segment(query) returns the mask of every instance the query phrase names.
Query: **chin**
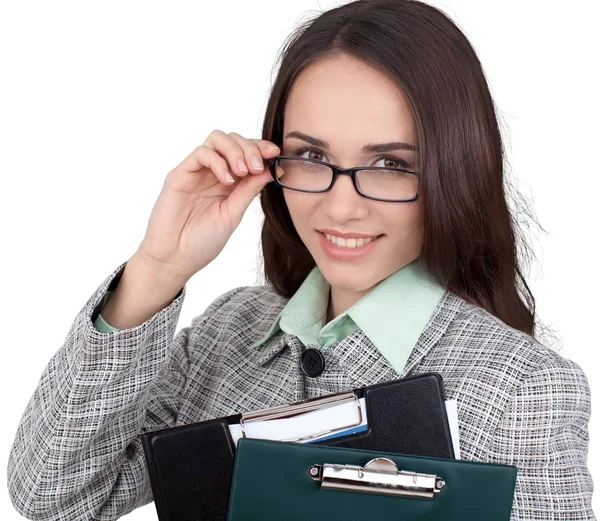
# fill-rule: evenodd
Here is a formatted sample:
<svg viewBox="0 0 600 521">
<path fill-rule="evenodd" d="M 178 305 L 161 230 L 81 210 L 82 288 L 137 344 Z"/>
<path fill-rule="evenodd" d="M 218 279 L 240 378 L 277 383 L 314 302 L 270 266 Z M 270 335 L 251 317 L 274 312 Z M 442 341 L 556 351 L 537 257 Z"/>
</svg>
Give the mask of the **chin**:
<svg viewBox="0 0 600 521">
<path fill-rule="evenodd" d="M 322 274 L 329 284 L 339 289 L 351 292 L 362 292 L 368 290 L 382 280 L 384 276 L 379 277 L 376 273 L 372 273 L 365 266 L 353 265 L 350 262 L 345 265 L 342 263 L 335 263 L 330 260 L 325 260 L 325 262 L 319 262 L 318 266 Z"/>
</svg>

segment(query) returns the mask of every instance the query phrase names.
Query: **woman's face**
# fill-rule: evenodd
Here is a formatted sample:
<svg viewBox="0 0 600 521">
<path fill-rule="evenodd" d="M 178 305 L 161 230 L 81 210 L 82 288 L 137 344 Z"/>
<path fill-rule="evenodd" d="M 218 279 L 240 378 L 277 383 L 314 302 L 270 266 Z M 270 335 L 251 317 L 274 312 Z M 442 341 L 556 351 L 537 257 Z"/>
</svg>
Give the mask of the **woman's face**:
<svg viewBox="0 0 600 521">
<path fill-rule="evenodd" d="M 399 162 L 376 158 L 379 154 L 361 152 L 364 145 L 401 142 L 416 146 L 412 114 L 402 91 L 394 82 L 362 61 L 346 54 L 314 62 L 303 70 L 294 82 L 285 107 L 282 155 L 295 155 L 297 149 L 308 146 L 313 150 L 297 154 L 305 158 L 327 161 L 343 168 L 362 166 L 408 167 L 416 170 L 417 151 L 396 149 L 387 153 L 398 158 Z M 423 220 L 422 197 L 414 201 L 401 203 L 370 200 L 357 193 L 349 176 L 339 176 L 331 190 L 324 193 L 306 193 L 282 189 L 295 228 L 323 274 L 334 290 L 345 294 L 354 303 L 375 285 L 419 256 L 423 238 Z M 339 259 L 328 254 L 323 229 L 352 234 L 381 235 L 366 254 L 353 259 Z M 301 133 L 326 142 L 327 146 L 315 147 L 304 139 L 288 136 L 293 132 Z"/>
</svg>

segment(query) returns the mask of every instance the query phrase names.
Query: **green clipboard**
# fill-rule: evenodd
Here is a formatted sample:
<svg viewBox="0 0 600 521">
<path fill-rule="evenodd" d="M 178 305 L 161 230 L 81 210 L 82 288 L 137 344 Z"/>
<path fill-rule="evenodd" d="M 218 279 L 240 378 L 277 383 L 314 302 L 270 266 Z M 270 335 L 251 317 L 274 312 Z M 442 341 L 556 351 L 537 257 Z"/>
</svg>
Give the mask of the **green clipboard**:
<svg viewBox="0 0 600 521">
<path fill-rule="evenodd" d="M 380 452 L 367 450 L 257 439 L 243 438 L 238 441 L 227 521 L 312 521 L 316 520 L 339 521 L 400 521 L 509 521 L 517 475 L 517 466 Z"/>
</svg>

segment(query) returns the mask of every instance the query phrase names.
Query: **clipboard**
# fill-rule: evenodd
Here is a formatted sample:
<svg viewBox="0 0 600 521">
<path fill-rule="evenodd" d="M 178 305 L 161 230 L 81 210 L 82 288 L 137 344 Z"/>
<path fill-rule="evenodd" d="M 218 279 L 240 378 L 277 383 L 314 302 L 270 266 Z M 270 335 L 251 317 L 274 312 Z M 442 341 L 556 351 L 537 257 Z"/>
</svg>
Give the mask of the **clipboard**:
<svg viewBox="0 0 600 521">
<path fill-rule="evenodd" d="M 423 455 L 444 458 L 455 458 L 445 403 L 446 395 L 442 377 L 437 373 L 429 372 L 360 388 L 344 393 L 338 393 L 281 406 L 194 423 L 142 434 L 141 438 L 149 474 L 156 510 L 160 521 L 226 521 L 234 464 L 236 446 L 230 427 L 239 424 L 246 432 L 255 421 L 265 422 L 307 413 L 319 408 L 330 406 L 332 401 L 341 400 L 366 404 L 367 429 L 342 436 L 318 440 L 322 432 L 313 432 L 311 445 L 324 445 Z M 285 440 L 294 443 L 302 440 L 292 438 Z"/>
<path fill-rule="evenodd" d="M 379 521 L 481 521 L 509 521 L 511 513 L 517 474 L 516 466 L 335 447 L 244 438 L 238 444 L 229 506 L 228 521 L 312 521 L 316 518 L 331 521 L 365 520 L 375 518 Z"/>
</svg>

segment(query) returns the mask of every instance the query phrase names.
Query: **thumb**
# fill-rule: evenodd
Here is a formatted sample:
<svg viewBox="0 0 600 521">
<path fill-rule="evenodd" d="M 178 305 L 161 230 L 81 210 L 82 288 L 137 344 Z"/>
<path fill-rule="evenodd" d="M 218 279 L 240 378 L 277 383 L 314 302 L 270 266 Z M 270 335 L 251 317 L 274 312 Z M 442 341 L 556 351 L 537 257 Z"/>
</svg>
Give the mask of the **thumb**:
<svg viewBox="0 0 600 521">
<path fill-rule="evenodd" d="M 227 202 L 230 215 L 239 223 L 248 207 L 252 201 L 261 191 L 268 182 L 273 180 L 271 173 L 268 170 L 260 174 L 252 174 L 244 176 L 228 197 Z"/>
</svg>

